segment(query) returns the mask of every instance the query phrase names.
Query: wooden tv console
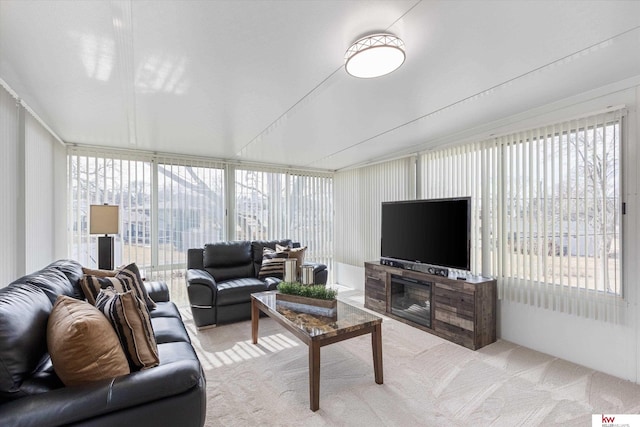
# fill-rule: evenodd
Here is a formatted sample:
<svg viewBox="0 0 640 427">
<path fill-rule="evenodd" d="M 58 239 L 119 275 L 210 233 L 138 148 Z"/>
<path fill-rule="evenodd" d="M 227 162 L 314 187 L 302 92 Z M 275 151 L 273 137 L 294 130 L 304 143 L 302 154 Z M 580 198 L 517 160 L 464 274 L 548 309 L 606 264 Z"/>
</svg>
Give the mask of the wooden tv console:
<svg viewBox="0 0 640 427">
<path fill-rule="evenodd" d="M 383 265 L 378 262 L 365 262 L 365 307 L 473 350 L 483 347 L 496 341 L 496 322 L 497 284 L 495 280 L 474 276 L 470 276 L 463 280 L 435 275 Z M 391 313 L 391 275 L 398 277 L 425 282 L 431 285 L 430 314 L 430 328 Z"/>
</svg>

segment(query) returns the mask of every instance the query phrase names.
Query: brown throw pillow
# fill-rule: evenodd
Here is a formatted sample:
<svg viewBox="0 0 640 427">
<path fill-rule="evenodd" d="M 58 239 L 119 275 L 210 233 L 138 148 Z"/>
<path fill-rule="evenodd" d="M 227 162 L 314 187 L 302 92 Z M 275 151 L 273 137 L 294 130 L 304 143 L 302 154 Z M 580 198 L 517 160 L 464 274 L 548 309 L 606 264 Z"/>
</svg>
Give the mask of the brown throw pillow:
<svg viewBox="0 0 640 427">
<path fill-rule="evenodd" d="M 96 299 L 96 306 L 109 320 L 119 339 L 129 362 L 132 371 L 147 369 L 159 365 L 159 358 L 157 345 L 148 310 L 144 302 L 134 295 L 133 291 L 128 291 L 123 293 L 117 292 L 113 287 L 101 290 Z"/>
<path fill-rule="evenodd" d="M 300 278 L 302 269 L 302 266 L 304 262 L 305 253 L 307 246 L 302 247 L 298 248 L 292 248 L 287 246 L 283 246 L 276 244 L 276 251 L 281 252 L 286 252 L 289 258 L 296 259 L 297 263 L 296 262 L 297 268 L 297 277 Z"/>
<path fill-rule="evenodd" d="M 273 277 L 283 279 L 284 277 L 284 261 L 288 258 L 288 254 L 284 252 L 276 252 L 275 250 L 265 247 L 263 250 L 263 255 L 262 264 L 259 272 L 258 277 L 262 279 L 268 277 Z"/>
<path fill-rule="evenodd" d="M 58 296 L 48 320 L 47 329 L 47 339 L 48 349 L 55 372 L 66 386 L 71 386 L 111 378 L 130 373 L 129 364 L 114 330 L 110 323 L 100 311 L 89 303 L 66 296 Z"/>
</svg>

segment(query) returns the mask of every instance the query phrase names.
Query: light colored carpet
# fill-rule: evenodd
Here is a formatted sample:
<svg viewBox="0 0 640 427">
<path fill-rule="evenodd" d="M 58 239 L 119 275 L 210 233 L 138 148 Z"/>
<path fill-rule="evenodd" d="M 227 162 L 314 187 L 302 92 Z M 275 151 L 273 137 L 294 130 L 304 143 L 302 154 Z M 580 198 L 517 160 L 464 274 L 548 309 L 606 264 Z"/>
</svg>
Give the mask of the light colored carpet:
<svg viewBox="0 0 640 427">
<path fill-rule="evenodd" d="M 321 348 L 320 409 L 315 413 L 309 410 L 308 371 L 308 351 L 305 345 L 269 318 L 260 318 L 259 345 L 251 345 L 251 327 L 249 321 L 197 331 L 187 308 L 182 312 L 207 376 L 207 426 L 250 426 L 262 425 L 305 426 L 540 426 L 590 426 L 593 413 L 640 413 L 640 386 L 501 340 L 478 351 L 472 351 L 392 319 L 384 318 L 382 334 L 383 342 L 384 385 L 377 385 L 374 380 L 370 335 L 363 336 Z M 345 293 L 339 298 L 362 308 L 362 293 Z"/>
</svg>

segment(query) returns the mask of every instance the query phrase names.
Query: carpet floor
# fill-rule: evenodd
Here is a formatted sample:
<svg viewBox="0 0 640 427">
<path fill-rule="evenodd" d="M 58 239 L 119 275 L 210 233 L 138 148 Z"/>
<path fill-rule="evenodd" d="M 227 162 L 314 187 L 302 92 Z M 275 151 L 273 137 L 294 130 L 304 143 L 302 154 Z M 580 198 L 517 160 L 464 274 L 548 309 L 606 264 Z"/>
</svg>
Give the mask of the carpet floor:
<svg viewBox="0 0 640 427">
<path fill-rule="evenodd" d="M 259 345 L 251 344 L 251 324 L 247 321 L 198 331 L 193 324 L 190 311 L 185 309 L 183 316 L 207 376 L 207 426 L 412 426 L 591 426 L 591 415 L 599 413 L 620 414 L 640 413 L 640 386 L 633 383 L 501 340 L 477 351 L 472 351 L 397 321 L 385 317 L 382 325 L 384 384 L 378 385 L 374 380 L 370 335 L 359 337 L 321 348 L 320 408 L 316 413 L 309 410 L 308 367 L 307 346 L 269 318 L 261 318 L 259 326 Z M 363 306 L 362 293 L 340 294 L 340 299 L 357 306 Z"/>
</svg>

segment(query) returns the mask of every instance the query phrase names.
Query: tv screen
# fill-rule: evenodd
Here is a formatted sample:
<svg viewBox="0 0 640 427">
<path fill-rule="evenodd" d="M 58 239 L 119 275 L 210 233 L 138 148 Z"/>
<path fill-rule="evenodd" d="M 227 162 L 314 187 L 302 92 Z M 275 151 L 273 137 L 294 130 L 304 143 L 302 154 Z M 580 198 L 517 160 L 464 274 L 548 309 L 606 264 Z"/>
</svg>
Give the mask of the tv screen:
<svg viewBox="0 0 640 427">
<path fill-rule="evenodd" d="M 381 257 L 382 257 L 470 271 L 470 198 L 454 198 L 450 199 L 416 200 L 382 203 Z"/>
</svg>

